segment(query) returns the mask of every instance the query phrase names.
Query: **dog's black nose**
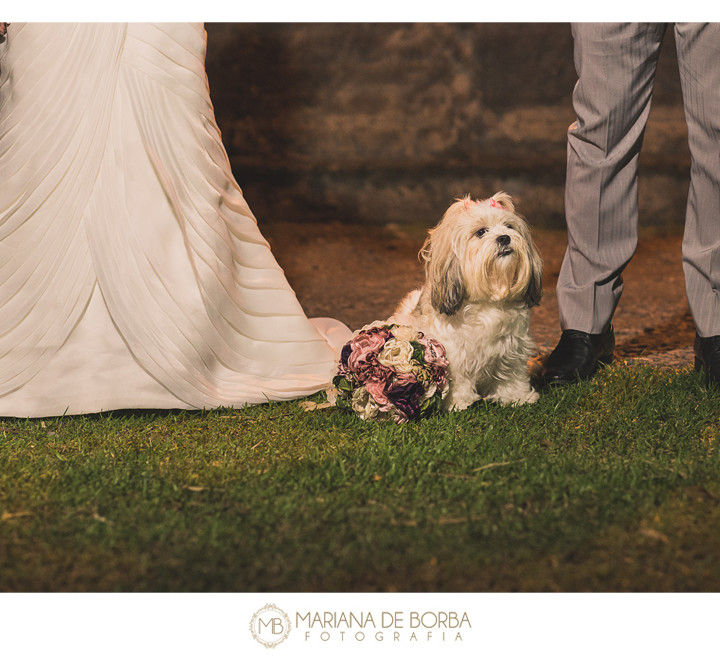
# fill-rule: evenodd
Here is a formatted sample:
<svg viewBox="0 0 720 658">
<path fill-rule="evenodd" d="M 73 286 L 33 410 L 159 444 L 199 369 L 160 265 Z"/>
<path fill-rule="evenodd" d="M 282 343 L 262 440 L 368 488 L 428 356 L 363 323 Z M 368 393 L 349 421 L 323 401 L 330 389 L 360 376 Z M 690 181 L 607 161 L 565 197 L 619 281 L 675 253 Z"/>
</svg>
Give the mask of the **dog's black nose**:
<svg viewBox="0 0 720 658">
<path fill-rule="evenodd" d="M 496 238 L 496 242 L 501 246 L 507 246 L 510 244 L 511 238 L 507 235 L 501 235 Z"/>
</svg>

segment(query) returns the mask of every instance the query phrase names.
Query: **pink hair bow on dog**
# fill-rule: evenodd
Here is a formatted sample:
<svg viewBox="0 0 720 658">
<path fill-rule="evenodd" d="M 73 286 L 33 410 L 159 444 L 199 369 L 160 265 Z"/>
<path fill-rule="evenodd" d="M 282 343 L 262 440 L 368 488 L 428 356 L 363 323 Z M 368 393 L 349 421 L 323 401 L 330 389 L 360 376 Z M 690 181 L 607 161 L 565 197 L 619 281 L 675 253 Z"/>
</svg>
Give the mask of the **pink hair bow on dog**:
<svg viewBox="0 0 720 658">
<path fill-rule="evenodd" d="M 496 208 L 501 208 L 502 206 L 493 198 L 492 197 L 489 201 L 490 205 Z"/>
</svg>

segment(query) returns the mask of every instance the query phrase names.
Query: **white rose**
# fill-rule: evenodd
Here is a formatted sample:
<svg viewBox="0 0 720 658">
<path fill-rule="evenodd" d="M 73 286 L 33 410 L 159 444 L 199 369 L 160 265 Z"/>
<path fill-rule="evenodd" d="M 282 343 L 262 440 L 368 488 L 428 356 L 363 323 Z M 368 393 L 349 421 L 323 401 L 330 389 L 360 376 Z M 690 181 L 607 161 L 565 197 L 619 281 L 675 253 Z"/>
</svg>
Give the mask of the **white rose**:
<svg viewBox="0 0 720 658">
<path fill-rule="evenodd" d="M 437 385 L 433 382 L 423 396 L 422 401 L 424 401 L 430 398 L 436 393 L 437 389 Z"/>
<path fill-rule="evenodd" d="M 381 328 L 388 325 L 387 321 L 376 320 L 369 324 L 364 326 L 360 329 L 353 332 L 353 338 L 361 333 L 369 330 L 373 328 Z"/>
<path fill-rule="evenodd" d="M 406 325 L 395 325 L 391 330 L 391 332 L 396 339 L 403 341 L 412 341 L 417 339 L 418 333 L 416 329 L 410 326 Z"/>
<path fill-rule="evenodd" d="M 377 357 L 379 363 L 384 366 L 394 368 L 396 372 L 403 373 L 407 373 L 411 372 L 413 367 L 411 363 L 413 352 L 413 347 L 409 341 L 399 340 L 395 337 L 386 341 L 383 349 Z"/>
<path fill-rule="evenodd" d="M 364 386 L 354 390 L 351 402 L 352 408 L 362 420 L 367 420 L 375 418 L 378 412 L 379 406 Z"/>
</svg>

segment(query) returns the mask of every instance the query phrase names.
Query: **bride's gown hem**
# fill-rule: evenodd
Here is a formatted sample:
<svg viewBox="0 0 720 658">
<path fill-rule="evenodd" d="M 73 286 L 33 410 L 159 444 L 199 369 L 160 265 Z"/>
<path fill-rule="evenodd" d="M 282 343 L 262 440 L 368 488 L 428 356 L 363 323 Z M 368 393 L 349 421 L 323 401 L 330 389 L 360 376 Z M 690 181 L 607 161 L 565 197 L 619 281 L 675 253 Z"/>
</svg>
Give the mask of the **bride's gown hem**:
<svg viewBox="0 0 720 658">
<path fill-rule="evenodd" d="M 35 417 L 129 409 L 201 409 L 232 407 L 307 396 L 325 387 L 331 378 L 340 346 L 351 336 L 348 327 L 330 319 L 308 320 L 274 257 L 231 172 L 213 112 L 204 68 L 205 33 L 200 24 L 14 24 L 9 25 L 7 41 L 0 46 L 0 389 L 0 416 Z"/>
</svg>

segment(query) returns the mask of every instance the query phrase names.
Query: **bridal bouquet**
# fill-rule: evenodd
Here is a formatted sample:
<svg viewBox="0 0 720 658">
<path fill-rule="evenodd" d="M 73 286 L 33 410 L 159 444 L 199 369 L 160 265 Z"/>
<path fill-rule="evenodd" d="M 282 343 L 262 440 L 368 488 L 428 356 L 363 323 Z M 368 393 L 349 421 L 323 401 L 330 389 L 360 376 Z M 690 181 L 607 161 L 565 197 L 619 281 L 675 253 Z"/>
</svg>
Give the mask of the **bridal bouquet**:
<svg viewBox="0 0 720 658">
<path fill-rule="evenodd" d="M 327 391 L 328 401 L 342 408 L 352 409 L 362 420 L 377 419 L 391 419 L 398 423 L 427 416 L 440 409 L 442 400 L 448 389 L 448 361 L 442 344 L 409 326 L 376 322 L 363 328 L 343 347 L 337 373 Z"/>
</svg>

